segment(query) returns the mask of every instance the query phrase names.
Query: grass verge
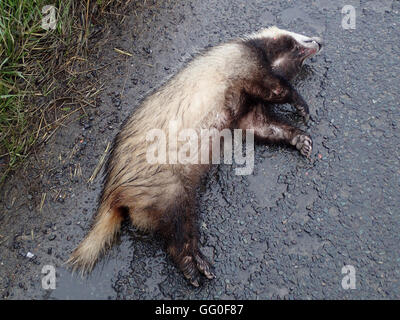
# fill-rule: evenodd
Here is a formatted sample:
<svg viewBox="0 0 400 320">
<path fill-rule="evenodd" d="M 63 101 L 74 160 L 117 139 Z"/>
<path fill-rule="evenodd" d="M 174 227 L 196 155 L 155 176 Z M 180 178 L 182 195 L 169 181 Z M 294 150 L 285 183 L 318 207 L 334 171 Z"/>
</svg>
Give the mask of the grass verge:
<svg viewBox="0 0 400 320">
<path fill-rule="evenodd" d="M 86 105 L 93 105 L 95 97 L 100 91 L 98 83 L 84 88 L 75 85 L 88 67 L 87 52 L 91 38 L 96 34 L 96 25 L 100 25 L 102 14 L 125 4 L 130 1 L 108 0 L 0 0 L 0 185 L 4 182 L 9 173 L 19 167 L 36 146 L 48 140 L 61 124 L 80 108 Z M 46 5 L 54 6 L 55 26 L 42 24 L 50 21 L 51 11 L 42 11 Z"/>
</svg>

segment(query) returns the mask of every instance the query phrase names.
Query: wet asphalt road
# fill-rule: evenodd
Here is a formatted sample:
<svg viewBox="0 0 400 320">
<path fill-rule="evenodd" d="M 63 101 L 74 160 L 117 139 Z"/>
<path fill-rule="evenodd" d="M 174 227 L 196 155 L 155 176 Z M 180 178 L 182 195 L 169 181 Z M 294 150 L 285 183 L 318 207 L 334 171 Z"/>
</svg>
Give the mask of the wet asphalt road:
<svg viewBox="0 0 400 320">
<path fill-rule="evenodd" d="M 25 169 L 11 178 L 2 192 L 0 222 L 0 296 L 4 299 L 213 299 L 400 299 L 400 164 L 399 139 L 400 1 L 214 1 L 160 1 L 154 5 L 133 4 L 125 14 L 130 15 L 121 27 L 113 29 L 99 57 L 99 66 L 115 61 L 107 72 L 97 72 L 96 77 L 107 82 L 97 109 L 89 110 L 89 117 L 60 129 L 42 151 L 32 158 Z M 293 149 L 276 146 L 260 146 L 256 148 L 255 170 L 252 176 L 235 176 L 232 166 L 224 165 L 212 170 L 200 190 L 199 203 L 202 248 L 214 265 L 217 278 L 197 289 L 190 287 L 163 251 L 161 239 L 137 231 L 125 223 L 119 240 L 86 280 L 71 274 L 62 264 L 88 230 L 101 187 L 99 175 L 92 185 L 87 182 L 106 146 L 114 137 L 121 123 L 147 91 L 160 85 L 166 77 L 175 73 L 195 50 L 274 24 L 293 31 L 324 38 L 325 46 L 322 53 L 308 62 L 295 84 L 310 106 L 313 119 L 308 129 L 314 141 L 313 162 L 307 162 Z M 54 265 L 57 271 L 56 290 L 43 290 L 41 284 L 43 265 Z M 341 9 L 347 3 L 356 8 L 356 30 L 343 30 Z M 343 265 L 353 265 L 356 272 L 356 290 L 344 290 L 341 285 Z M 299 118 L 293 117 L 290 106 L 283 106 L 282 113 L 300 125 Z M 123 57 L 114 51 L 114 47 L 133 53 L 133 57 Z M 30 251 L 36 256 L 30 259 L 25 256 Z"/>
</svg>

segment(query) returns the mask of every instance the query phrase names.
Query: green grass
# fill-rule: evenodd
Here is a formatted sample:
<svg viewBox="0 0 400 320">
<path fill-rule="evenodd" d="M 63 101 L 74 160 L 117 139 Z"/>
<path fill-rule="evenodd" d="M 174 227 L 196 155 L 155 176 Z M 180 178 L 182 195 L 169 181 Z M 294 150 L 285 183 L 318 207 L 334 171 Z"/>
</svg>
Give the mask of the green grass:
<svg viewBox="0 0 400 320">
<path fill-rule="evenodd" d="M 35 113 L 32 105 L 32 100 L 35 96 L 46 95 L 46 86 L 39 88 L 35 83 L 45 80 L 50 68 L 44 64 L 48 61 L 48 57 L 60 43 L 67 40 L 71 33 L 71 22 L 70 11 L 72 6 L 70 1 L 26 0 L 0 0 L 0 160 L 1 171 L 0 182 L 4 179 L 8 172 L 17 166 L 27 154 L 36 141 L 34 129 L 36 124 L 31 122 L 35 120 Z M 56 29 L 44 30 L 41 26 L 42 16 L 41 9 L 48 4 L 54 4 L 57 9 L 56 14 L 57 22 Z"/>
<path fill-rule="evenodd" d="M 92 21 L 105 22 L 106 18 L 102 19 L 103 13 L 118 9 L 123 10 L 131 0 L 0 0 L 0 187 L 9 173 L 19 167 L 37 145 L 48 140 L 62 122 L 77 111 L 75 106 L 80 104 L 79 97 L 86 102 L 91 96 L 89 87 L 81 88 L 77 84 L 84 75 L 84 70 L 89 70 L 89 65 L 95 65 L 95 61 L 87 59 Z M 56 9 L 56 28 L 47 30 L 42 28 L 42 8 L 46 5 L 53 5 Z M 113 21 L 115 21 L 115 15 L 109 15 Z"/>
</svg>

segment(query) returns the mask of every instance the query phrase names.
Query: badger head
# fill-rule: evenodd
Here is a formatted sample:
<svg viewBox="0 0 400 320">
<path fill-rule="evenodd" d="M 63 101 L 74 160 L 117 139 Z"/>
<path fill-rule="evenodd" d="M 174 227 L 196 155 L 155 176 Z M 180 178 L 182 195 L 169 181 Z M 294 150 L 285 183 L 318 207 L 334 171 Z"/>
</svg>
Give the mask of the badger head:
<svg viewBox="0 0 400 320">
<path fill-rule="evenodd" d="M 322 39 L 318 37 L 308 37 L 303 35 L 280 29 L 274 26 L 260 31 L 247 38 L 248 43 L 258 48 L 262 53 L 265 58 L 274 72 L 279 75 L 284 77 L 289 80 L 293 78 L 299 71 L 305 60 L 320 52 L 322 48 Z"/>
</svg>

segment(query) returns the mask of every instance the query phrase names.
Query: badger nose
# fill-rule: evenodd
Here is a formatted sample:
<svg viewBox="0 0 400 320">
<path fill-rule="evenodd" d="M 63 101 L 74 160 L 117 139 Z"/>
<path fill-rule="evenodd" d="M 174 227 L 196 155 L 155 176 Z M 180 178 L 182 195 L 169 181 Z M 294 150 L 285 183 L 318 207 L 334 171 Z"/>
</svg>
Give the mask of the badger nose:
<svg viewBox="0 0 400 320">
<path fill-rule="evenodd" d="M 318 37 L 312 37 L 314 38 L 310 38 L 317 43 L 319 47 L 319 51 L 320 51 L 323 45 L 323 41 L 322 38 Z"/>
</svg>

